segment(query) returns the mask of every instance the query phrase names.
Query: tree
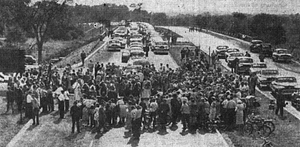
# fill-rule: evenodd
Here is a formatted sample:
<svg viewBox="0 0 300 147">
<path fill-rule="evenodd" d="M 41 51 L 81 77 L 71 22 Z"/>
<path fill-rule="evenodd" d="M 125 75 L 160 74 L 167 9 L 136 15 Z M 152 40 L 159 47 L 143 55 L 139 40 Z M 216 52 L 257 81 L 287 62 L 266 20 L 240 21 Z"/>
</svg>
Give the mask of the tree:
<svg viewBox="0 0 300 147">
<path fill-rule="evenodd" d="M 64 0 L 61 4 L 56 0 L 50 0 L 52 1 L 46 0 L 38 1 L 33 4 L 28 0 L 4 0 L 3 4 L 9 8 L 7 14 L 11 15 L 10 16 L 12 21 L 18 25 L 24 31 L 29 35 L 34 36 L 36 40 L 36 43 L 38 51 L 38 63 L 42 63 L 42 57 L 43 45 L 48 39 L 52 37 L 51 34 L 59 28 L 65 22 L 66 14 L 67 16 L 66 9 L 66 2 L 68 2 L 71 0 Z"/>
</svg>

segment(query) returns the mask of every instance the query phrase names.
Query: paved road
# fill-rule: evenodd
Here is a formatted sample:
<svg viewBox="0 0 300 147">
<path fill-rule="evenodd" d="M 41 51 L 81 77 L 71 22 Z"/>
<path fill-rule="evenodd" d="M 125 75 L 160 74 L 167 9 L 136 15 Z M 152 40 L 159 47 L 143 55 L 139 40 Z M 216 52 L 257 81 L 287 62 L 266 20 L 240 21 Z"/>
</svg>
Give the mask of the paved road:
<svg viewBox="0 0 300 147">
<path fill-rule="evenodd" d="M 212 133 L 201 134 L 197 133 L 192 135 L 193 134 L 187 134 L 183 136 L 180 133 L 182 129 L 182 125 L 180 124 L 178 125 L 178 129 L 174 131 L 167 130 L 169 133 L 165 135 L 159 135 L 158 132 L 148 133 L 143 133 L 139 142 L 134 142 L 130 143 L 130 138 L 124 138 L 125 128 L 115 128 L 106 133 L 98 139 L 96 134 L 93 134 L 89 131 L 83 131 L 82 133 L 75 135 L 70 134 L 71 129 L 71 125 L 70 118 L 65 119 L 58 121 L 58 115 L 46 115 L 41 118 L 41 122 L 39 126 L 35 127 L 31 127 L 30 124 L 25 125 L 22 132 L 18 136 L 11 145 L 14 147 L 33 146 L 88 146 L 92 147 L 94 146 L 117 147 L 130 146 L 153 147 L 194 147 L 224 147 L 228 146 L 227 144 L 220 134 L 216 133 L 210 134 Z M 172 58 L 168 55 L 154 55 L 151 51 L 147 59 L 157 67 L 162 63 L 168 63 L 172 69 L 178 67 Z M 125 65 L 127 64 L 120 63 L 121 59 L 121 52 L 112 52 L 107 54 L 111 57 L 107 60 L 103 61 L 101 58 L 97 61 L 104 63 L 110 62 L 119 65 Z M 75 65 L 75 67 L 79 65 Z"/>
<path fill-rule="evenodd" d="M 247 50 L 249 49 L 241 48 L 240 46 L 240 42 L 230 39 L 225 40 L 202 32 L 190 32 L 189 33 L 188 28 L 180 27 L 165 27 L 163 28 L 169 29 L 177 33 L 183 37 L 187 39 L 196 45 L 201 45 L 201 50 L 202 50 L 207 53 L 209 53 L 209 47 L 211 50 L 211 52 L 216 49 L 217 46 L 222 45 L 226 45 L 230 47 L 238 48 L 245 52 L 248 51 L 251 55 L 252 58 L 253 56 L 254 62 L 259 62 L 258 54 L 252 53 L 251 53 Z M 297 81 L 300 86 L 300 75 L 298 71 L 300 69 L 299 65 L 295 65 L 295 63 L 292 63 L 292 65 L 287 64 L 283 63 L 276 63 L 271 60 L 273 59 L 268 58 L 264 60 L 267 64 L 268 68 L 274 68 L 278 69 L 280 74 L 283 76 L 292 76 L 297 78 Z M 293 115 L 300 120 L 300 112 L 298 111 L 293 107 L 289 103 L 284 109 Z M 262 93 L 266 96 L 271 99 L 275 99 L 274 98 L 270 93 L 270 91 L 262 91 Z M 222 64 L 229 69 L 226 62 L 224 60 L 220 60 Z M 287 68 L 289 69 L 291 70 L 287 70 Z"/>
</svg>

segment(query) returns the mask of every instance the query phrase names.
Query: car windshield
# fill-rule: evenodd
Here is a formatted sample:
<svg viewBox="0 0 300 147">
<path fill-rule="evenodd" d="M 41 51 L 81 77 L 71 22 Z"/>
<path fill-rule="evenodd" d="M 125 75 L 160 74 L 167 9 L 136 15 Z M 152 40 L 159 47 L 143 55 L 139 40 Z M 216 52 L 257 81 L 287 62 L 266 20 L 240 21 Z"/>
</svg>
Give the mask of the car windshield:
<svg viewBox="0 0 300 147">
<path fill-rule="evenodd" d="M 255 64 L 251 66 L 254 68 L 267 68 L 267 65 L 265 64 Z"/>
<path fill-rule="evenodd" d="M 280 77 L 279 79 L 278 77 L 276 81 L 279 82 L 296 82 L 296 78 L 294 77 Z"/>
<path fill-rule="evenodd" d="M 241 63 L 253 63 L 253 59 L 249 58 L 240 58 L 239 61 Z"/>
<path fill-rule="evenodd" d="M 276 51 L 280 54 L 284 54 L 288 52 L 285 50 L 280 50 Z"/>
<path fill-rule="evenodd" d="M 262 70 L 262 74 L 265 75 L 273 75 L 278 74 L 278 70 Z"/>
<path fill-rule="evenodd" d="M 131 37 L 133 38 L 142 38 L 142 35 L 140 34 L 136 34 Z"/>
<path fill-rule="evenodd" d="M 239 57 L 244 56 L 243 53 L 232 53 L 231 52 L 230 57 Z"/>
<path fill-rule="evenodd" d="M 238 49 L 228 49 L 227 52 L 230 52 L 228 53 L 233 52 L 238 52 L 240 50 Z"/>
<path fill-rule="evenodd" d="M 156 45 L 168 45 L 168 43 L 166 42 L 157 42 Z"/>
<path fill-rule="evenodd" d="M 228 49 L 228 46 L 218 46 L 217 49 L 219 50 L 223 50 Z"/>
</svg>

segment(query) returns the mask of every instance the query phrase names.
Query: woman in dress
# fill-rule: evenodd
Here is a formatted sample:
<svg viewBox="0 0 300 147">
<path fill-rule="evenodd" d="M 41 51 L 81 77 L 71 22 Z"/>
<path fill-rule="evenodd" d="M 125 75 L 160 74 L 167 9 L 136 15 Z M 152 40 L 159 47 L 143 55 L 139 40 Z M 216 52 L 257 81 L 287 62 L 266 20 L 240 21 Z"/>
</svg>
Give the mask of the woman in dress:
<svg viewBox="0 0 300 147">
<path fill-rule="evenodd" d="M 246 107 L 245 103 L 244 103 L 240 100 L 238 100 L 237 103 L 236 110 L 235 108 L 236 112 L 236 124 L 238 128 L 239 132 L 240 130 L 243 135 L 243 128 L 242 130 L 244 123 L 244 118 L 243 120 L 244 115 L 244 111 L 243 111 Z"/>
</svg>

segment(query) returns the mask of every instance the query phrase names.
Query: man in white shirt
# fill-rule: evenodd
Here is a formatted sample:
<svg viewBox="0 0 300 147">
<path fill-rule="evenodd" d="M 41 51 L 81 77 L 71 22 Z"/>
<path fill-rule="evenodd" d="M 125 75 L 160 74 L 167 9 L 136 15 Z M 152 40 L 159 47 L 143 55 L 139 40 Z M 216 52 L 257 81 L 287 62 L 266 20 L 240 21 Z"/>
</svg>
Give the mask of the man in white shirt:
<svg viewBox="0 0 300 147">
<path fill-rule="evenodd" d="M 149 104 L 150 110 L 149 108 L 150 114 L 150 124 L 153 120 L 152 126 L 153 124 L 153 131 L 155 129 L 156 119 L 157 113 L 156 112 L 158 108 L 158 105 L 156 101 L 154 100 L 156 99 L 152 99 L 150 102 L 150 106 Z"/>
<path fill-rule="evenodd" d="M 68 90 L 65 90 L 63 94 L 64 94 L 65 102 L 65 112 L 69 111 L 69 101 L 70 97 L 69 99 L 70 94 Z"/>
<path fill-rule="evenodd" d="M 63 119 L 64 117 L 64 105 L 65 97 L 63 93 L 65 91 L 62 90 L 58 97 L 59 105 L 60 118 Z"/>
<path fill-rule="evenodd" d="M 25 117 L 29 118 L 30 120 L 32 117 L 32 108 L 33 110 L 32 106 L 32 102 L 33 98 L 32 95 L 32 91 L 29 90 L 29 91 L 26 97 L 26 106 Z"/>
</svg>

